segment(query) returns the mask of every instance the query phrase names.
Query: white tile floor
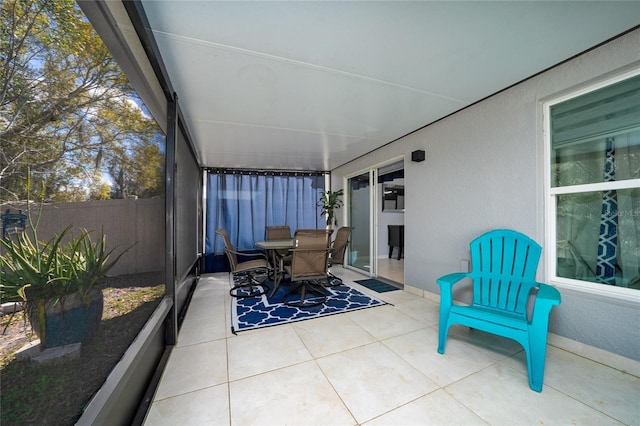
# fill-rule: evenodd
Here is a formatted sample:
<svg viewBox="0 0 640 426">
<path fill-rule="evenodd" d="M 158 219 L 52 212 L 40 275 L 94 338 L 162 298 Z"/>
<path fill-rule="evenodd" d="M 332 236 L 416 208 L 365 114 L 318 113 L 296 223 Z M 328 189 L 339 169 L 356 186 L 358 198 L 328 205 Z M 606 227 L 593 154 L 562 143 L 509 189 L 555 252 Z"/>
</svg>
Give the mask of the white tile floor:
<svg viewBox="0 0 640 426">
<path fill-rule="evenodd" d="M 215 274 L 201 277 L 180 333 L 179 342 L 172 352 L 146 421 L 146 425 L 304 425 L 319 424 L 342 425 L 488 425 L 616 424 L 640 425 L 640 378 L 552 346 L 548 348 L 543 393 L 529 390 L 524 353 L 518 345 L 508 340 L 459 327 L 452 327 L 445 355 L 437 354 L 438 303 L 401 291 L 375 294 L 392 304 L 379 307 L 290 324 L 232 334 L 230 330 L 228 274 Z M 337 267 L 335 273 L 350 282 L 363 276 Z"/>
<path fill-rule="evenodd" d="M 404 284 L 404 258 L 398 260 L 396 257 L 390 259 L 388 258 L 379 258 L 377 264 L 377 273 L 379 277 L 386 278 L 395 282 L 402 284 Z"/>
</svg>

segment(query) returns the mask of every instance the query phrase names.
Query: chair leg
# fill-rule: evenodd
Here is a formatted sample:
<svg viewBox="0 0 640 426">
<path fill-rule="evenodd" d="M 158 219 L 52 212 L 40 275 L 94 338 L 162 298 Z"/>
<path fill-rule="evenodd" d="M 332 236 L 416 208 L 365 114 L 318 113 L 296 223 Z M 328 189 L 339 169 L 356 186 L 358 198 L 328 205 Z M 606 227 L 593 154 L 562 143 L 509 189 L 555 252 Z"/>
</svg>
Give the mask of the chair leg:
<svg viewBox="0 0 640 426">
<path fill-rule="evenodd" d="M 441 303 L 439 317 L 439 330 L 438 347 L 437 351 L 441 354 L 444 354 L 446 346 L 446 342 L 449 328 L 451 324 L 449 321 L 449 309 L 442 306 L 442 301 Z"/>
<path fill-rule="evenodd" d="M 240 298 L 257 297 L 265 294 L 270 290 L 268 286 L 264 284 L 264 283 L 268 277 L 259 282 L 252 273 L 248 273 L 243 277 L 239 276 L 242 274 L 232 274 L 235 283 L 230 290 L 229 293 L 232 297 Z"/>
<path fill-rule="evenodd" d="M 524 347 L 526 353 L 530 388 L 537 392 L 541 392 L 543 387 L 543 381 L 546 357 L 547 335 L 546 329 L 544 333 L 530 330 L 528 348 Z"/>
<path fill-rule="evenodd" d="M 274 286 L 272 290 L 269 295 L 269 298 L 273 297 L 274 295 L 277 291 L 279 287 L 280 282 L 283 280 L 284 276 L 284 272 L 282 272 L 274 271 Z M 282 276 L 279 275 L 282 273 Z M 280 270 L 283 271 L 283 270 L 284 269 Z"/>
<path fill-rule="evenodd" d="M 322 285 L 317 287 L 309 281 L 302 281 L 300 284 L 286 294 L 283 298 L 283 303 L 289 306 L 301 308 L 309 308 L 323 304 L 326 300 L 327 296 L 322 289 Z M 300 297 L 296 297 L 299 293 Z"/>
<path fill-rule="evenodd" d="M 439 336 L 438 347 L 437 352 L 440 354 L 444 354 L 446 346 L 446 341 L 448 332 L 448 328 L 446 325 L 440 324 L 439 329 Z"/>
<path fill-rule="evenodd" d="M 327 280 L 326 284 L 323 284 L 324 287 L 335 287 L 339 286 L 343 284 L 342 279 L 341 279 L 333 274 L 329 271 L 328 270 L 327 276 Z"/>
</svg>

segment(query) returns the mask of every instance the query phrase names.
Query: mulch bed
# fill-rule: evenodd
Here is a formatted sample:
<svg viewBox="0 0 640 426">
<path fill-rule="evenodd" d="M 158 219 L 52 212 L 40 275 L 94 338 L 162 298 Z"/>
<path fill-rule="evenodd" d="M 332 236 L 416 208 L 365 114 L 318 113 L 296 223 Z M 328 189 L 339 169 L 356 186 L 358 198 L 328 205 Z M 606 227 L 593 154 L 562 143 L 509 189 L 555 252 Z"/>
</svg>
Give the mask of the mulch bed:
<svg viewBox="0 0 640 426">
<path fill-rule="evenodd" d="M 148 273 L 106 278 L 99 283 L 104 295 L 104 310 L 101 325 L 92 341 L 82 345 L 79 358 L 49 365 L 42 365 L 26 360 L 16 360 L 14 354 L 27 343 L 36 339 L 21 313 L 17 314 L 5 330 L 8 316 L 2 317 L 0 332 L 5 331 L 0 337 L 0 405 L 2 409 L 0 425 L 74 425 L 93 395 L 99 388 L 153 312 L 164 294 L 164 273 Z"/>
</svg>

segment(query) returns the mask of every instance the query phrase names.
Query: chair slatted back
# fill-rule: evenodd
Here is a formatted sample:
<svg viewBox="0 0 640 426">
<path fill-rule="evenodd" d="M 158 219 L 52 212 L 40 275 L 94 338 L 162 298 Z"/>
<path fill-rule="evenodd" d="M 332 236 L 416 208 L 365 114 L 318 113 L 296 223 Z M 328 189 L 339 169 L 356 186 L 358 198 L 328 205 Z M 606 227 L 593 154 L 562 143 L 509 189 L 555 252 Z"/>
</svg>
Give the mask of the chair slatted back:
<svg viewBox="0 0 640 426">
<path fill-rule="evenodd" d="M 537 286 L 535 276 L 541 253 L 541 246 L 525 235 L 511 230 L 494 230 L 480 236 L 470 243 L 472 265 L 473 291 L 473 304 L 478 306 L 511 312 L 520 316 L 526 316 L 526 309 L 529 296 L 532 288 Z"/>
<path fill-rule="evenodd" d="M 333 264 L 343 264 L 344 260 L 344 256 L 348 243 L 348 239 L 352 229 L 351 227 L 345 227 L 347 226 L 337 229 L 336 237 L 333 242 L 331 251 L 330 256 Z"/>
<path fill-rule="evenodd" d="M 296 232 L 295 238 L 296 242 L 296 248 L 292 250 L 292 261 L 289 270 L 292 281 L 307 279 L 315 279 L 326 278 L 328 273 L 328 249 L 322 233 L 303 233 Z"/>
<path fill-rule="evenodd" d="M 291 234 L 290 227 L 286 225 L 280 225 L 276 226 L 266 226 L 266 241 L 288 240 L 292 239 L 291 238 Z"/>
<path fill-rule="evenodd" d="M 226 230 L 222 229 L 216 229 L 216 233 L 222 236 L 224 242 L 225 250 L 225 254 L 227 255 L 230 265 L 231 271 L 234 272 L 236 271 L 238 263 L 237 257 L 235 253 L 235 249 Z"/>
<path fill-rule="evenodd" d="M 294 236 L 294 240 L 296 247 L 298 244 L 298 238 L 301 236 L 308 236 L 308 238 L 305 238 L 305 244 L 319 246 L 327 248 L 330 246 L 330 237 L 333 231 L 330 229 L 306 229 L 297 229 Z"/>
</svg>

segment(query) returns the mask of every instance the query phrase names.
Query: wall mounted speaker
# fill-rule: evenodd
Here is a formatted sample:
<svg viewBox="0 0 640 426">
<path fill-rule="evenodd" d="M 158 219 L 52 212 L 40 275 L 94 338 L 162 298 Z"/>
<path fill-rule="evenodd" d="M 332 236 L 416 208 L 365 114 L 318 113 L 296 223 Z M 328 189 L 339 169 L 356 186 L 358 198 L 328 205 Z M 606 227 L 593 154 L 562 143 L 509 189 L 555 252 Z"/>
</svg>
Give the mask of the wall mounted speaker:
<svg viewBox="0 0 640 426">
<path fill-rule="evenodd" d="M 421 162 L 425 160 L 425 151 L 423 150 L 417 150 L 412 152 L 411 157 L 412 161 L 417 162 Z"/>
</svg>

